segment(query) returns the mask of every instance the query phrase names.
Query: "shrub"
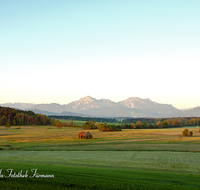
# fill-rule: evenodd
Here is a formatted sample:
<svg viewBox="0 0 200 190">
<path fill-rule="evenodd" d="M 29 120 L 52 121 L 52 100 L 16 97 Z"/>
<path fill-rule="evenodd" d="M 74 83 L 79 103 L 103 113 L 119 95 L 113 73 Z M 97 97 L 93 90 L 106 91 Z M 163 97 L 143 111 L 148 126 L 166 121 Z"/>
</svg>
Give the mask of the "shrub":
<svg viewBox="0 0 200 190">
<path fill-rule="evenodd" d="M 189 129 L 184 129 L 184 131 L 182 133 L 183 136 L 193 136 L 193 132 L 188 130 Z"/>
<path fill-rule="evenodd" d="M 11 124 L 10 123 L 6 123 L 5 127 L 8 127 L 6 128 L 11 127 Z"/>
<path fill-rule="evenodd" d="M 191 131 L 190 130 L 189 136 L 193 136 L 193 132 Z"/>
<path fill-rule="evenodd" d="M 184 129 L 184 131 L 182 133 L 183 136 L 188 136 L 189 134 L 189 130 L 188 129 Z"/>
</svg>

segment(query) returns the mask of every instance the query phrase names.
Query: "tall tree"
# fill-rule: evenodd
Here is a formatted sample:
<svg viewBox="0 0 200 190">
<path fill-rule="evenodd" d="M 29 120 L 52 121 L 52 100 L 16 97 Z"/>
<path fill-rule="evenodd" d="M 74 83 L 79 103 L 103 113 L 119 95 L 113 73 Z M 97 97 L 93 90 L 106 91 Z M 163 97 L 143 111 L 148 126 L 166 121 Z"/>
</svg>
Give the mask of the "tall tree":
<svg viewBox="0 0 200 190">
<path fill-rule="evenodd" d="M 142 123 L 139 119 L 136 123 L 136 125 L 141 126 L 142 126 Z"/>
</svg>

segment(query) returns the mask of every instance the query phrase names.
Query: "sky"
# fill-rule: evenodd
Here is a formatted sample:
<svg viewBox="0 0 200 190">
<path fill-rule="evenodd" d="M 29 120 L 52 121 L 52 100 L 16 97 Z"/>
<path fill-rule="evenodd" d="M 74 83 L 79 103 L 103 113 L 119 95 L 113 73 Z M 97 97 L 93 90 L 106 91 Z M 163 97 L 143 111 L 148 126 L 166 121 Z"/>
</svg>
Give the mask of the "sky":
<svg viewBox="0 0 200 190">
<path fill-rule="evenodd" d="M 24 0 L 0 0 L 0 103 L 16 102 L 49 103 L 67 104 L 78 99 L 88 96 L 98 99 L 104 98 L 117 102 L 132 97 L 148 98 L 159 103 L 171 104 L 178 109 L 190 108 L 200 106 L 200 90 L 199 86 L 200 58 L 200 27 L 199 23 L 200 15 L 200 0 L 194 0 L 118 0 Z"/>
</svg>

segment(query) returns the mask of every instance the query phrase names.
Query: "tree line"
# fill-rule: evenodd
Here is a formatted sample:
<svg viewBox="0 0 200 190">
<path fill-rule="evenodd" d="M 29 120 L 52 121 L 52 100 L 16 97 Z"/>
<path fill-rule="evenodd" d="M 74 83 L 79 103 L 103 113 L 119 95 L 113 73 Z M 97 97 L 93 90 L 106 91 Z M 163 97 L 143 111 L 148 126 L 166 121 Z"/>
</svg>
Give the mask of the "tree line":
<svg viewBox="0 0 200 190">
<path fill-rule="evenodd" d="M 180 117 L 178 118 L 142 118 L 126 119 L 122 120 L 122 123 L 127 124 L 135 124 L 139 121 L 143 123 L 141 124 L 153 125 L 158 125 L 162 126 L 161 122 L 162 124 L 164 121 L 164 127 L 166 127 L 166 125 L 165 123 L 167 122 L 169 126 L 167 127 L 172 127 L 189 126 L 195 126 L 200 125 L 200 117 Z"/>
<path fill-rule="evenodd" d="M 75 122 L 74 124 L 72 119 L 70 122 L 62 122 L 57 119 L 56 121 L 54 118 L 51 118 L 50 123 L 52 126 L 56 126 L 57 128 L 68 127 L 82 127 L 78 125 L 76 125 Z"/>
<path fill-rule="evenodd" d="M 115 123 L 119 123 L 119 120 L 118 120 L 114 118 L 105 118 L 93 117 L 89 117 L 73 116 L 61 116 L 53 115 L 49 115 L 48 117 L 56 119 L 64 119 L 69 120 L 84 121 L 89 121 L 100 122 Z"/>
<path fill-rule="evenodd" d="M 46 125 L 50 124 L 50 118 L 45 115 L 37 114 L 33 113 L 35 112 L 29 111 L 17 110 L 17 109 L 6 107 L 1 107 L 0 105 L 0 125 L 1 125 L 9 127 L 12 125 Z"/>
<path fill-rule="evenodd" d="M 99 125 L 97 122 L 93 121 L 86 121 L 83 125 L 83 129 L 99 129 L 99 131 L 121 131 L 121 126 L 119 125 L 112 124 L 111 126 L 110 124 L 108 125 L 105 121 L 104 123 L 100 122 Z"/>
<path fill-rule="evenodd" d="M 123 123 L 122 121 L 122 123 L 118 125 L 112 124 L 114 125 L 108 125 L 105 121 L 104 123 L 100 122 L 99 124 L 96 122 L 92 121 L 88 121 L 83 124 L 83 129 L 99 129 L 99 131 L 121 131 L 121 129 L 154 129 L 176 127 L 182 127 L 182 125 L 180 121 L 176 119 L 172 120 L 169 121 L 167 120 L 162 121 L 158 120 L 156 124 L 147 123 L 146 121 L 142 122 L 139 120 L 135 123 L 129 123 L 131 124 Z"/>
<path fill-rule="evenodd" d="M 124 129 L 150 129 L 163 128 L 182 127 L 181 123 L 176 120 L 173 120 L 175 121 L 171 124 L 167 121 L 169 120 L 164 120 L 163 122 L 159 121 L 155 124 L 147 123 L 146 121 L 142 123 L 139 119 L 136 123 L 131 123 L 129 124 L 125 123 L 121 123 L 121 128 Z"/>
</svg>

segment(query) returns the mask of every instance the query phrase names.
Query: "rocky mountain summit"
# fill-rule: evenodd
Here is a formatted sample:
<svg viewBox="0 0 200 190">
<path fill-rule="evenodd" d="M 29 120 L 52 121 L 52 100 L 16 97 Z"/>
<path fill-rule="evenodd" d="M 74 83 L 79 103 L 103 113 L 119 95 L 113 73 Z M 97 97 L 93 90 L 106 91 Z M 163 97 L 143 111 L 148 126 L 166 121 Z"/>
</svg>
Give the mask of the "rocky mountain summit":
<svg viewBox="0 0 200 190">
<path fill-rule="evenodd" d="M 117 105 L 117 103 L 113 102 L 110 100 L 106 99 L 102 99 L 98 100 L 93 98 L 89 96 L 84 97 L 86 98 L 81 98 L 80 100 L 74 101 L 70 103 L 65 106 L 66 111 L 79 111 L 92 109 L 96 109 L 104 107 L 111 107 L 115 105 Z"/>
</svg>

